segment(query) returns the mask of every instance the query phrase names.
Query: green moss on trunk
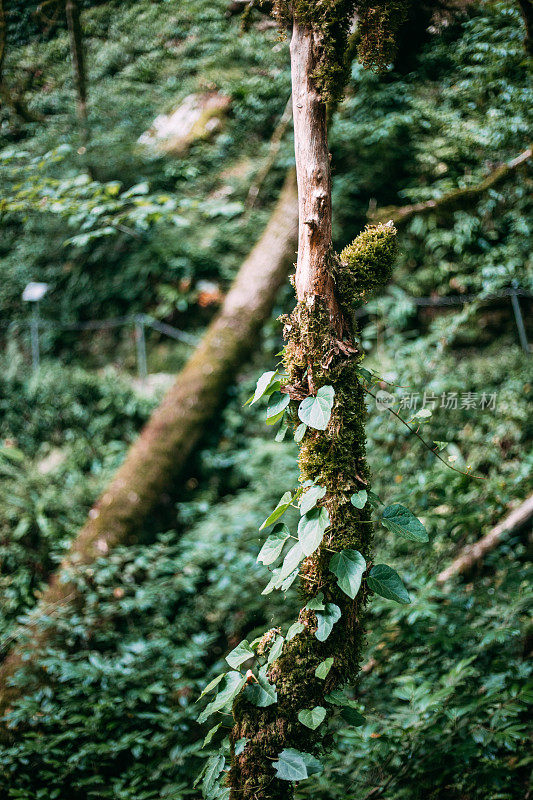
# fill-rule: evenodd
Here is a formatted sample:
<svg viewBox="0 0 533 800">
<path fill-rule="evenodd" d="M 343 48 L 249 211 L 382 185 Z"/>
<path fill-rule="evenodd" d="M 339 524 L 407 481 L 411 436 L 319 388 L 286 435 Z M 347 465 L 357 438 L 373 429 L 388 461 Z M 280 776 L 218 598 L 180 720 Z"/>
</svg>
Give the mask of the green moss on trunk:
<svg viewBox="0 0 533 800">
<path fill-rule="evenodd" d="M 333 553 L 348 548 L 358 550 L 369 563 L 372 556 L 372 526 L 368 506 L 359 510 L 350 503 L 352 493 L 369 487 L 370 475 L 366 461 L 364 393 L 358 379 L 357 369 L 363 355 L 354 337 L 339 342 L 338 330 L 351 331 L 354 300 L 389 279 L 395 248 L 395 228 L 387 225 L 366 229 L 338 259 L 331 259 L 337 283 L 352 288 L 351 301 L 347 287 L 339 298 L 341 321 L 331 318 L 329 298 L 314 295 L 298 303 L 292 314 L 284 319 L 286 343 L 284 361 L 289 380 L 285 388 L 296 394 L 315 394 L 322 385 L 332 385 L 335 391 L 335 402 L 326 431 L 308 429 L 299 449 L 300 481 L 312 480 L 326 488 L 326 494 L 319 504 L 327 508 L 331 523 L 318 550 L 303 561 L 300 572 L 300 591 L 304 605 L 320 591 L 326 601 L 340 606 L 342 616 L 324 643 L 315 638 L 317 624 L 315 613 L 302 607 L 299 618 L 305 629 L 284 646 L 282 655 L 269 666 L 268 678 L 277 688 L 278 703 L 263 709 L 252 706 L 241 693 L 234 705 L 235 726 L 232 735 L 232 743 L 245 736 L 248 741 L 242 754 L 234 758 L 230 778 L 233 800 L 285 800 L 292 796 L 290 783 L 275 778 L 272 763 L 283 749 L 289 747 L 316 754 L 327 744 L 322 727 L 313 732 L 298 721 L 299 711 L 320 705 L 328 707 L 324 695 L 335 689 L 356 682 L 365 634 L 365 613 L 367 594 L 364 583 L 354 601 L 341 591 L 329 567 Z M 334 657 L 334 664 L 325 681 L 314 677 L 317 666 L 328 657 Z"/>
</svg>

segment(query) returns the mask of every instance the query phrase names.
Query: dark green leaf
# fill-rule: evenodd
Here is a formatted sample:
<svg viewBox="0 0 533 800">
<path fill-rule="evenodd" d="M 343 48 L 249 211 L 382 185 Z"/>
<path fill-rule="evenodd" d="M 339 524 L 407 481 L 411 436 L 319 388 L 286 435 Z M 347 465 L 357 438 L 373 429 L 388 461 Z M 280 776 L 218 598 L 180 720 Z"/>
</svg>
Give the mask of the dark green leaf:
<svg viewBox="0 0 533 800">
<path fill-rule="evenodd" d="M 373 567 L 367 578 L 367 587 L 377 594 L 387 599 L 403 604 L 411 603 L 409 595 L 396 571 L 384 564 L 380 564 Z"/>
<path fill-rule="evenodd" d="M 232 669 L 237 669 L 240 665 L 254 656 L 254 654 L 247 640 L 243 640 L 240 644 L 235 647 L 226 657 L 226 661 Z"/>
<path fill-rule="evenodd" d="M 301 623 L 297 621 L 290 626 L 287 633 L 286 637 L 287 641 L 293 640 L 292 639 L 304 630 L 305 626 Z"/>
<path fill-rule="evenodd" d="M 360 712 L 355 709 L 348 707 L 342 708 L 341 714 L 342 718 L 349 723 L 352 727 L 359 727 L 365 724 L 365 718 Z"/>
<path fill-rule="evenodd" d="M 409 540 L 421 542 L 427 542 L 429 537 L 425 528 L 421 522 L 404 506 L 400 504 L 393 504 L 384 509 L 381 520 L 382 524 L 391 531 Z"/>
<path fill-rule="evenodd" d="M 306 608 L 309 610 L 313 610 L 315 611 L 320 610 L 324 610 L 325 606 L 323 601 L 324 597 L 323 592 L 319 592 L 316 596 L 307 603 Z"/>
<path fill-rule="evenodd" d="M 225 756 L 217 754 L 210 757 L 207 762 L 202 784 L 202 792 L 205 797 L 209 797 L 220 774 L 223 771 L 225 763 Z"/>
<path fill-rule="evenodd" d="M 269 403 L 266 416 L 266 425 L 274 425 L 278 420 L 280 420 L 290 402 L 290 397 L 286 394 L 281 394 L 280 396 Z"/>
<path fill-rule="evenodd" d="M 285 641 L 283 636 L 279 635 L 276 639 L 273 645 L 270 650 L 268 658 L 268 664 L 269 664 L 276 660 L 281 654 L 283 647 Z"/>
<path fill-rule="evenodd" d="M 244 685 L 245 681 L 245 677 L 239 672 L 233 671 L 227 673 L 225 683 L 223 687 L 218 693 L 215 698 L 204 710 L 198 717 L 198 722 L 203 723 L 212 714 L 223 709 L 227 705 L 231 702 Z"/>
<path fill-rule="evenodd" d="M 202 698 L 213 689 L 217 686 L 220 681 L 225 677 L 226 673 L 222 673 L 210 681 L 203 690 L 200 695 L 198 699 L 199 700 Z"/>
<path fill-rule="evenodd" d="M 246 744 L 248 740 L 246 737 L 242 737 L 244 738 L 241 738 L 235 742 L 234 751 L 236 756 L 240 755 L 244 751 Z"/>
<path fill-rule="evenodd" d="M 262 524 L 258 530 L 262 530 L 277 521 L 286 511 L 290 507 L 292 499 L 292 492 L 288 491 L 283 494 L 283 495 L 273 511 Z"/>
<path fill-rule="evenodd" d="M 205 737 L 202 745 L 202 749 L 204 747 L 211 742 L 213 738 L 219 729 L 221 727 L 222 723 L 218 723 L 218 724 L 211 728 Z"/>
<path fill-rule="evenodd" d="M 259 674 L 257 683 L 253 683 L 247 686 L 244 693 L 248 701 L 258 707 L 267 707 L 277 702 L 277 694 L 275 685 L 272 685 L 265 676 Z"/>
</svg>

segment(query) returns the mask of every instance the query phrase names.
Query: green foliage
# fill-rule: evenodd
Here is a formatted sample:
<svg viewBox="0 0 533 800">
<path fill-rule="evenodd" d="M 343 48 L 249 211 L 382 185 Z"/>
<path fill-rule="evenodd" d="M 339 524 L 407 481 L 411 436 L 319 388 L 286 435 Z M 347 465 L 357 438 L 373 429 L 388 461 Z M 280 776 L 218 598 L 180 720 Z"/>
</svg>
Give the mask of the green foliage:
<svg viewBox="0 0 533 800">
<path fill-rule="evenodd" d="M 312 775 L 320 773 L 322 769 L 320 762 L 309 753 L 301 752 L 292 748 L 286 748 L 279 754 L 278 759 L 273 765 L 276 771 L 277 777 L 283 780 L 292 781 L 299 781 L 304 780 Z"/>
<path fill-rule="evenodd" d="M 420 542 L 428 542 L 429 538 L 426 530 L 422 523 L 404 506 L 400 504 L 393 504 L 384 509 L 380 520 L 382 524 L 392 532 L 397 534 L 408 540 Z"/>
<path fill-rule="evenodd" d="M 366 569 L 366 562 L 363 556 L 356 550 L 345 549 L 333 555 L 330 562 L 330 570 L 334 573 L 337 578 L 338 586 L 353 600 L 356 596 L 360 588 L 362 578 Z"/>
<path fill-rule="evenodd" d="M 301 421 L 309 427 L 322 431 L 326 429 L 330 418 L 334 400 L 335 392 L 332 386 L 326 385 L 319 388 L 315 396 L 310 396 L 301 401 L 298 410 L 298 416 Z"/>
<path fill-rule="evenodd" d="M 378 564 L 370 570 L 367 580 L 368 588 L 372 591 L 381 596 L 399 603 L 405 603 L 409 604 L 411 601 L 409 595 L 396 571 L 386 564 Z"/>
<path fill-rule="evenodd" d="M 323 611 L 316 611 L 317 627 L 315 635 L 320 642 L 324 642 L 329 636 L 335 624 L 341 618 L 341 610 L 335 603 L 326 603 Z"/>
<path fill-rule="evenodd" d="M 307 709 L 301 710 L 298 714 L 298 718 L 301 724 L 312 730 L 316 730 L 326 717 L 326 708 L 319 706 L 317 706 L 312 709 Z"/>
<path fill-rule="evenodd" d="M 334 661 L 333 657 L 329 657 L 329 658 L 319 664 L 315 671 L 315 676 L 319 678 L 324 680 L 328 675 L 330 670 L 333 665 Z"/>
<path fill-rule="evenodd" d="M 28 280 L 46 280 L 52 287 L 43 305 L 43 315 L 69 322 L 145 310 L 172 319 L 186 313 L 188 323 L 201 328 L 210 314 L 197 306 L 199 279 L 215 280 L 225 289 L 262 228 L 286 168 L 288 145 L 283 145 L 279 163 L 268 176 L 253 210 L 244 209 L 249 183 L 267 155 L 269 138 L 291 89 L 286 45 L 277 46 L 277 32 L 252 30 L 240 36 L 238 19 L 226 18 L 226 0 L 193 0 L 170 9 L 167 4 L 143 0 L 133 3 L 103 3 L 82 12 L 87 49 L 90 141 L 86 155 L 80 157 L 67 31 L 55 28 L 52 36 L 18 47 L 7 47 L 4 76 L 7 87 L 31 82 L 26 97 L 31 110 L 45 115 L 46 123 L 21 126 L 4 105 L 1 110 L 0 148 L 17 151 L 19 178 L 32 193 L 46 201 L 46 178 L 57 181 L 56 193 L 77 180 L 90 164 L 97 185 L 120 184 L 122 191 L 148 183 L 151 197 L 166 194 L 180 208 L 173 222 L 171 212 L 155 228 L 126 224 L 98 237 L 91 236 L 65 246 L 65 239 L 87 235 L 80 227 L 92 221 L 86 202 L 71 226 L 37 202 L 33 211 L 1 216 L 0 250 L 4 278 L 0 315 L 7 321 L 27 316 L 19 297 Z M 159 113 L 173 110 L 188 94 L 216 90 L 231 98 L 231 110 L 220 130 L 208 141 L 196 141 L 184 159 L 150 152 L 135 143 Z M 25 166 L 58 147 L 65 144 L 63 161 L 29 173 Z M 0 168 L 0 180 L 7 194 L 11 184 L 10 170 L 4 163 Z M 69 344 L 68 335 L 53 340 L 59 348 Z"/>
<path fill-rule="evenodd" d="M 298 538 L 302 550 L 307 557 L 312 554 L 319 546 L 323 538 L 324 534 L 330 523 L 328 511 L 325 507 L 316 508 L 316 506 L 303 516 L 298 525 Z"/>
<path fill-rule="evenodd" d="M 527 658 L 531 571 L 523 533 L 510 535 L 471 576 L 439 589 L 429 577 L 448 565 L 461 546 L 476 540 L 531 491 L 533 462 L 526 452 L 532 437 L 530 359 L 517 348 L 509 303 L 435 317 L 415 309 L 405 296 L 497 291 L 514 278 L 528 286 L 529 179 L 525 173 L 482 198 L 476 208 L 440 220 L 415 218 L 401 237 L 395 284 L 370 307 L 380 321 L 362 319 L 368 375 L 383 375 L 399 409 L 406 392 L 459 393 L 458 409 L 433 408 L 425 437 L 443 443 L 442 456 L 484 478 L 479 482 L 446 469 L 388 412 L 369 402 L 367 425 L 374 491 L 388 504 L 415 508 L 433 544 L 421 549 L 380 527 L 374 535 L 381 559 L 394 564 L 413 596 L 410 606 L 373 597 L 367 668 L 360 681 L 361 703 L 328 694 L 328 723 L 334 744 L 319 775 L 298 785 L 297 800 L 362 797 L 385 790 L 387 800 L 522 799 L 529 790 L 528 700 L 532 673 Z M 17 678 L 27 690 L 12 712 L 16 740 L 0 748 L 0 794 L 9 798 L 97 798 L 101 800 L 186 800 L 202 763 L 221 764 L 218 749 L 229 715 L 201 750 L 207 727 L 197 724 L 200 691 L 221 689 L 225 656 L 244 638 L 261 634 L 273 617 L 288 628 L 301 606 L 294 592 L 257 594 L 272 573 L 255 559 L 262 542 L 256 532 L 266 512 L 296 480 L 293 441 L 274 446 L 255 408 L 243 415 L 241 405 L 279 348 L 278 330 L 269 322 L 251 376 L 245 377 L 198 456 L 194 480 L 177 499 L 176 518 L 159 528 L 155 542 L 118 549 L 82 571 L 78 578 L 83 602 L 36 624 L 54 627 L 50 647 L 35 657 L 45 682 L 24 670 Z M 102 119 L 94 144 L 108 180 L 122 179 L 125 189 L 147 178 L 154 193 L 172 191 L 180 198 L 207 197 L 216 178 L 243 201 L 247 180 L 217 178 L 239 149 L 265 151 L 258 137 L 271 129 L 289 92 L 285 50 L 271 51 L 276 34 L 251 32 L 240 41 L 223 16 L 224 5 L 174 7 L 170 24 L 168 3 L 140 4 L 133 10 L 103 7 L 87 13 L 94 69 L 103 73 L 93 115 Z M 352 84 L 332 131 L 337 241 L 345 245 L 364 222 L 370 196 L 383 205 L 426 200 L 484 177 L 486 164 L 512 157 L 529 141 L 531 96 L 523 55 L 521 19 L 513 4 L 497 2 L 471 7 L 468 17 L 431 39 L 409 74 L 378 78 L 354 67 Z M 1 439 L 17 439 L 2 450 L 1 524 L 1 645 L 7 653 L 18 620 L 34 608 L 35 592 L 57 562 L 152 406 L 116 377 L 44 366 L 38 378 L 8 377 L 13 363 L 2 364 Z M 177 290 L 182 277 L 216 276 L 226 283 L 266 215 L 263 207 L 250 219 L 208 216 L 191 206 L 189 229 L 134 240 L 105 238 L 89 243 L 71 268 L 63 257 L 64 224 L 40 214 L 9 230 L 2 240 L 5 317 L 22 314 L 18 295 L 28 277 L 58 281 L 49 316 L 114 313 L 138 298 L 150 305 L 159 282 L 170 287 L 171 307 L 194 296 Z M 237 101 L 221 141 L 196 145 L 184 161 L 138 162 L 128 145 L 175 93 L 171 82 L 183 81 L 183 94 L 196 90 L 201 77 L 236 88 Z M 54 109 L 45 128 L 26 141 L 32 156 L 49 151 L 68 133 L 66 38 L 58 36 L 40 54 L 53 87 L 31 101 Z M 496 410 L 461 408 L 461 392 L 497 393 Z M 43 475 L 38 468 L 54 447 L 66 453 L 64 464 Z M 299 510 L 287 507 L 285 521 L 295 531 Z M 158 61 L 162 34 L 169 43 L 168 60 Z M 226 764 L 211 789 L 222 793 Z M 305 627 L 297 621 L 289 629 L 297 638 Z M 279 176 L 265 186 L 268 201 Z M 141 31 L 135 14 L 145 14 Z M 21 65 L 30 54 L 17 52 Z"/>
</svg>

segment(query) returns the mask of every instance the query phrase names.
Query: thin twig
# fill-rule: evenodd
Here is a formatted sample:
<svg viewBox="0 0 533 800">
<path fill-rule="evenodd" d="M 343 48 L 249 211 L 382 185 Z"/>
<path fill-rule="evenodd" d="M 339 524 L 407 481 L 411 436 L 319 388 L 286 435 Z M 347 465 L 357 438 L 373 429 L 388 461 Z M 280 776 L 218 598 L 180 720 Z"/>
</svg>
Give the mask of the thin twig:
<svg viewBox="0 0 533 800">
<path fill-rule="evenodd" d="M 471 477 L 476 479 L 485 480 L 484 476 L 476 476 L 471 473 L 462 471 L 452 466 L 443 459 L 424 439 L 418 432 L 418 431 L 409 425 L 399 414 L 389 407 L 387 410 L 403 423 L 424 445 L 425 447 L 449 469 L 467 477 Z M 376 396 L 361 384 L 363 390 L 377 400 Z"/>
</svg>

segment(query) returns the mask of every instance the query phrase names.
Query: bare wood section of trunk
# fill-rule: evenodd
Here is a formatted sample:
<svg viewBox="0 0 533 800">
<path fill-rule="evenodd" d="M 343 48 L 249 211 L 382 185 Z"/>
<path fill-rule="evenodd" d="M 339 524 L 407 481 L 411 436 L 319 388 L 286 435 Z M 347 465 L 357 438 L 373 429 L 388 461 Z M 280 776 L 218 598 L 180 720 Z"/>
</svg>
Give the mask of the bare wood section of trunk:
<svg viewBox="0 0 533 800">
<path fill-rule="evenodd" d="M 41 598 L 32 616 L 36 620 L 79 596 L 76 587 L 58 580 L 60 571 L 92 562 L 118 544 L 127 544 L 133 540 L 164 494 L 181 473 L 209 421 L 222 403 L 227 387 L 235 380 L 236 372 L 252 349 L 261 324 L 271 311 L 279 288 L 286 278 L 294 257 L 297 231 L 297 200 L 294 174 L 292 169 L 288 174 L 276 207 L 262 236 L 241 267 L 219 314 L 210 326 L 199 345 L 130 450 L 113 480 L 90 511 L 86 522 Z M 10 678 L 21 665 L 23 648 L 19 643 L 0 667 L 0 717 L 20 691 L 7 685 Z M 32 647 L 44 643 L 48 634 L 31 625 L 23 630 Z"/>
<path fill-rule="evenodd" d="M 327 267 L 332 235 L 331 181 L 330 158 L 327 142 L 326 115 L 326 106 L 321 100 L 312 79 L 316 66 L 315 49 L 318 45 L 311 30 L 295 21 L 290 45 L 295 149 L 298 189 L 299 217 L 298 240 L 298 256 L 296 276 L 296 292 L 298 300 L 303 301 L 307 295 L 321 294 L 326 295 L 331 293 L 330 278 Z"/>
<path fill-rule="evenodd" d="M 437 583 L 442 586 L 455 576 L 468 572 L 499 544 L 505 535 L 523 526 L 533 518 L 533 493 L 516 509 L 478 541 L 465 547 L 451 564 L 437 576 Z"/>
</svg>

